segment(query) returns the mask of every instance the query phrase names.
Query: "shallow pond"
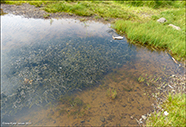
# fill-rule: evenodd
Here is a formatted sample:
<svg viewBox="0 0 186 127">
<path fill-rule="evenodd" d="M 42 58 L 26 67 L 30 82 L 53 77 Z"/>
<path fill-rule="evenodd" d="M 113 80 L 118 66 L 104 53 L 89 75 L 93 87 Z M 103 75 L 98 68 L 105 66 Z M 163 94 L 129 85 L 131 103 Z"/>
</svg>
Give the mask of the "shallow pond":
<svg viewBox="0 0 186 127">
<path fill-rule="evenodd" d="M 153 51 L 144 47 L 130 44 L 126 39 L 122 40 L 113 40 L 111 35 L 116 34 L 110 27 L 110 24 L 104 24 L 92 21 L 81 22 L 74 19 L 28 19 L 20 16 L 8 15 L 1 16 L 2 22 L 1 63 L 1 74 L 2 120 L 3 125 L 13 124 L 46 125 L 89 125 L 96 126 L 104 125 L 108 126 L 112 125 L 137 125 L 135 118 L 139 119 L 141 115 L 149 112 L 153 109 L 152 104 L 154 100 L 150 95 L 153 91 L 154 86 L 149 86 L 141 83 L 142 78 L 138 78 L 142 75 L 160 77 L 164 77 L 178 73 L 182 74 L 184 72 L 171 59 L 167 53 L 163 52 Z"/>
</svg>

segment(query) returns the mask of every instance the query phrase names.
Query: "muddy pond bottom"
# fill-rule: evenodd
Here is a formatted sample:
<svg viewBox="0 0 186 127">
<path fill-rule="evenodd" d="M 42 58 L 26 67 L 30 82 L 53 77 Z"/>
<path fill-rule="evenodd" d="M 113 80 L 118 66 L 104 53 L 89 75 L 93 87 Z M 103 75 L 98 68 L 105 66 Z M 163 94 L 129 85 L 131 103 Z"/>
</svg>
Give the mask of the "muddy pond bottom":
<svg viewBox="0 0 186 127">
<path fill-rule="evenodd" d="M 33 112 L 15 120 L 19 122 L 24 121 L 28 121 L 32 123 L 32 125 L 40 125 L 63 126 L 115 126 L 138 125 L 134 118 L 139 119 L 142 115 L 152 111 L 152 107 L 153 99 L 147 94 L 152 93 L 151 89 L 143 85 L 138 83 L 137 79 L 135 77 L 137 74 L 133 74 L 134 69 L 132 69 L 126 73 L 126 68 L 124 67 L 122 68 L 113 70 L 113 72 L 104 77 L 101 84 L 97 87 L 85 90 L 81 92 L 77 92 L 72 95 L 62 97 L 60 101 L 55 104 L 57 105 L 49 104 L 48 109 L 38 109 L 38 111 Z M 116 91 L 116 96 L 113 95 L 113 91 Z"/>
<path fill-rule="evenodd" d="M 143 115 L 149 113 L 153 110 L 152 104 L 156 100 L 151 96 L 154 92 L 155 85 L 148 85 L 143 77 L 155 78 L 156 81 L 168 77 L 172 74 L 183 74 L 183 70 L 174 63 L 166 52 L 153 51 L 144 47 L 132 45 L 126 39 L 122 40 L 113 40 L 111 35 L 118 35 L 110 28 L 110 24 L 104 24 L 91 21 L 83 22 L 73 19 L 50 19 L 46 20 L 40 19 L 28 19 L 20 16 L 8 15 L 1 16 L 2 20 L 2 64 L 1 91 L 2 103 L 1 107 L 2 117 L 2 125 L 11 123 L 34 126 L 40 125 L 45 126 L 113 126 L 138 125 L 137 120 Z"/>
</svg>

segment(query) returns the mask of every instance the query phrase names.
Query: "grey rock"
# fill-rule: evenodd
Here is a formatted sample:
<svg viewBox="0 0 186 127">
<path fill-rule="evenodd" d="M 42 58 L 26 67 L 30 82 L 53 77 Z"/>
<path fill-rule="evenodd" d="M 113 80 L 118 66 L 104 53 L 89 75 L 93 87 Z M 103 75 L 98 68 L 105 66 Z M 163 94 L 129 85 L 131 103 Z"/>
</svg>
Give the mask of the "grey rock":
<svg viewBox="0 0 186 127">
<path fill-rule="evenodd" d="M 175 29 L 177 30 L 181 30 L 181 28 L 172 24 L 167 25 L 170 26 Z"/>
<path fill-rule="evenodd" d="M 162 17 L 163 18 L 158 19 L 157 22 L 162 23 L 166 22 L 167 20 L 166 19 Z"/>
</svg>

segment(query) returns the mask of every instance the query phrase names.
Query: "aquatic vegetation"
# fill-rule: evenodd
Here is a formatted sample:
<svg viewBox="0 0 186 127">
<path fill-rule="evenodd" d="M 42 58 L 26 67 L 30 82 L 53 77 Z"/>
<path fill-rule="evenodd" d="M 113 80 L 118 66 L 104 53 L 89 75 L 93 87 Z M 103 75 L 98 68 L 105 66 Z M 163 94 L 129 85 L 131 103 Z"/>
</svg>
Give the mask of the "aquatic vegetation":
<svg viewBox="0 0 186 127">
<path fill-rule="evenodd" d="M 107 91 L 107 96 L 111 98 L 111 99 L 115 99 L 117 97 L 117 93 L 116 89 L 111 89 L 110 87 Z"/>
<path fill-rule="evenodd" d="M 87 110 L 91 109 L 91 105 L 90 104 L 86 104 L 84 107 L 85 110 Z"/>
<path fill-rule="evenodd" d="M 88 114 L 88 110 L 91 108 L 90 104 L 82 102 L 84 101 L 79 98 L 71 96 L 62 96 L 64 97 L 60 98 L 61 103 L 65 105 L 62 107 L 63 108 L 59 110 L 59 114 L 62 115 L 67 113 L 69 118 L 71 116 L 81 117 Z"/>
<path fill-rule="evenodd" d="M 42 107 L 59 100 L 63 96 L 68 93 L 75 91 L 81 91 L 88 87 L 94 86 L 99 84 L 99 80 L 106 74 L 112 71 L 113 68 L 119 68 L 128 61 L 135 58 L 135 53 L 132 53 L 132 47 L 128 48 L 126 43 L 120 42 L 121 43 L 114 42 L 110 42 L 110 39 L 98 37 L 74 38 L 66 36 L 64 37 L 55 38 L 52 40 L 44 40 L 40 42 L 31 44 L 30 46 L 25 45 L 19 48 L 15 48 L 2 53 L 2 90 L 5 96 L 2 97 L 2 116 L 15 115 L 15 112 L 21 111 L 23 108 Z M 81 101 L 74 100 L 68 105 L 73 107 L 77 107 L 81 105 Z M 114 93 L 112 98 L 115 98 L 116 93 Z"/>
<path fill-rule="evenodd" d="M 138 82 L 140 82 L 140 83 L 145 81 L 145 78 L 141 76 L 138 78 Z"/>
</svg>

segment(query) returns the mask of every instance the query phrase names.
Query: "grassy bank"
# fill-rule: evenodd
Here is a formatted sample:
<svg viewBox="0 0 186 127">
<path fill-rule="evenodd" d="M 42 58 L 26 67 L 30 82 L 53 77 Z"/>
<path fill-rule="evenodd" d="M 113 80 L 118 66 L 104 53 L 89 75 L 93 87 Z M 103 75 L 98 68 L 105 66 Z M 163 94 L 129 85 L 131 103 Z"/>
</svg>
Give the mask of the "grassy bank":
<svg viewBox="0 0 186 127">
<path fill-rule="evenodd" d="M 121 20 L 116 21 L 114 28 L 122 33 L 122 32 L 126 33 L 128 38 L 134 43 L 139 43 L 149 45 L 155 48 L 166 49 L 178 60 L 179 60 L 186 57 L 185 46 L 185 16 L 184 18 L 185 13 L 185 9 L 181 7 L 181 9 L 172 10 L 168 10 L 161 12 L 162 13 L 155 16 L 152 16 L 150 20 L 148 21 L 143 21 L 145 20 L 139 21 L 134 21 L 136 22 L 131 21 Z M 156 21 L 156 20 L 160 18 L 162 17 L 166 18 L 168 22 L 161 24 Z M 180 27 L 181 29 L 180 31 L 176 30 L 169 26 L 167 25 L 169 24 L 173 24 Z"/>
<path fill-rule="evenodd" d="M 185 111 L 186 103 L 185 94 L 180 94 L 172 95 L 170 94 L 167 99 L 167 101 L 163 103 L 162 108 L 165 110 L 163 111 L 158 113 L 156 112 L 150 117 L 148 119 L 146 123 L 146 126 L 177 126 L 181 127 L 186 125 L 186 121 L 185 117 L 186 117 Z"/>
</svg>

